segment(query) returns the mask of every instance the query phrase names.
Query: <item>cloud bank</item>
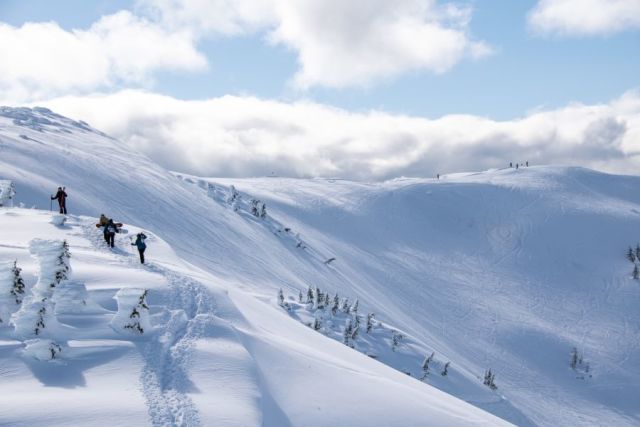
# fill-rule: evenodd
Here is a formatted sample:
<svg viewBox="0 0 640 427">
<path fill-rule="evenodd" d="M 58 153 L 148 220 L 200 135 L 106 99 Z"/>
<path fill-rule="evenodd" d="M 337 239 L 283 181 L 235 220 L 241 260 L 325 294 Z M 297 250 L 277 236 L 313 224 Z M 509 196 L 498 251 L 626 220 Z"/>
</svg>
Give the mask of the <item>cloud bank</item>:
<svg viewBox="0 0 640 427">
<path fill-rule="evenodd" d="M 115 14 L 103 17 L 87 30 L 66 31 L 55 23 L 27 23 L 20 27 L 15 27 L 0 22 L 0 89 L 4 97 L 17 102 L 69 93 L 77 93 L 110 87 L 120 84 L 145 83 L 154 72 L 161 70 L 199 70 L 206 67 L 207 61 L 194 47 L 192 36 L 187 32 L 170 32 L 145 19 L 137 17 L 126 10 Z"/>
<path fill-rule="evenodd" d="M 640 0 L 540 0 L 528 16 L 529 25 L 537 32 L 545 34 L 555 34 L 569 36 L 585 36 L 610 34 L 631 29 L 640 29 Z"/>
<path fill-rule="evenodd" d="M 606 104 L 592 105 L 572 104 L 560 109 L 535 112 L 516 120 L 498 121 L 467 115 L 450 115 L 435 120 L 377 112 L 356 113 L 308 102 L 285 103 L 254 98 L 229 96 L 202 101 L 185 101 L 141 91 L 124 91 L 115 94 L 60 98 L 41 104 L 71 117 L 85 120 L 100 129 L 131 144 L 166 167 L 174 170 L 205 176 L 259 176 L 274 173 L 284 176 L 305 177 L 319 176 L 374 180 L 403 176 L 432 176 L 436 173 L 503 167 L 511 161 L 529 161 L 533 163 L 581 165 L 614 172 L 635 172 L 640 164 L 640 92 L 630 92 Z"/>
</svg>

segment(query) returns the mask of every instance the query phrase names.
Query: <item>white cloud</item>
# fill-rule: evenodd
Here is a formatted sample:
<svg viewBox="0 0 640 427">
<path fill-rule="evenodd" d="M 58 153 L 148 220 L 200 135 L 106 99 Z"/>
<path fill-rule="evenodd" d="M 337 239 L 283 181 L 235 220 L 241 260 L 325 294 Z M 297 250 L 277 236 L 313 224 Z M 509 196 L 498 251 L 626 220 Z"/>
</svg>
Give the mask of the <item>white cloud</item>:
<svg viewBox="0 0 640 427">
<path fill-rule="evenodd" d="M 228 96 L 202 101 L 181 101 L 169 97 L 138 91 L 126 91 L 108 95 L 60 98 L 43 104 L 61 113 L 87 121 L 102 130 L 130 143 L 168 168 L 207 176 L 248 176 L 275 173 L 291 176 L 336 176 L 360 179 L 379 179 L 403 175 L 430 176 L 436 173 L 502 167 L 510 161 L 530 161 L 536 163 L 575 164 L 618 172 L 632 172 L 640 165 L 640 92 L 631 92 L 607 104 L 589 106 L 577 104 L 554 110 L 536 112 L 517 120 L 497 121 L 466 115 L 453 115 L 434 120 L 376 112 L 354 113 L 313 103 L 284 103 L 253 98 Z"/>
<path fill-rule="evenodd" d="M 537 4 L 529 14 L 528 19 L 530 26 L 536 31 L 542 33 L 553 33 L 563 35 L 576 36 L 609 34 L 631 29 L 640 29 L 640 0 L 539 0 Z"/>
<path fill-rule="evenodd" d="M 183 31 L 168 32 L 157 25 L 133 15 L 129 12 L 124 11 L 103 17 L 87 30 L 66 31 L 54 23 L 27 23 L 18 28 L 0 22 L 0 89 L 6 98 L 18 102 L 40 97 L 93 90 L 123 83 L 144 83 L 156 70 L 198 70 L 206 67 L 206 59 L 196 51 L 191 34 Z"/>
<path fill-rule="evenodd" d="M 425 70 L 437 73 L 445 72 L 466 57 L 478 58 L 492 52 L 488 44 L 472 40 L 467 32 L 472 10 L 450 4 L 441 7 L 433 0 L 236 0 L 138 0 L 143 10 L 156 16 L 170 28 L 195 28 L 200 35 L 211 34 L 232 35 L 262 32 L 271 43 L 283 45 L 297 53 L 300 69 L 294 78 L 294 84 L 300 88 L 315 86 L 339 87 L 363 86 L 413 70 Z"/>
</svg>

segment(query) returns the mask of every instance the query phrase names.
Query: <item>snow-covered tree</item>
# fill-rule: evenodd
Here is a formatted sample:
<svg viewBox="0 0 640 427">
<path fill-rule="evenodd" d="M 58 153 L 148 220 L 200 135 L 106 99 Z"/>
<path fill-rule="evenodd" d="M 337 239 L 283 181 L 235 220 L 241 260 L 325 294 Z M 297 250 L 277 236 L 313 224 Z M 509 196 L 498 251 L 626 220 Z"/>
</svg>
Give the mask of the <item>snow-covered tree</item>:
<svg viewBox="0 0 640 427">
<path fill-rule="evenodd" d="M 149 308 L 146 302 L 147 290 L 132 288 L 124 288 L 119 290 L 115 297 L 118 303 L 118 311 L 111 322 L 111 326 L 117 331 L 120 332 L 124 329 L 138 334 L 142 334 L 151 327 L 149 317 Z"/>
<path fill-rule="evenodd" d="M 352 347 L 352 342 L 351 344 L 352 339 L 353 331 L 352 319 L 347 317 L 343 333 L 343 343 L 348 346 Z"/>
<path fill-rule="evenodd" d="M 640 260 L 640 244 L 637 244 L 636 248 L 635 249 L 635 255 L 636 259 Z"/>
<path fill-rule="evenodd" d="M 333 298 L 333 303 L 331 309 L 332 315 L 336 316 L 338 309 L 339 311 L 339 306 L 340 302 L 339 295 L 336 293 Z"/>
<path fill-rule="evenodd" d="M 265 218 L 267 214 L 266 207 L 266 205 L 262 202 L 261 201 L 256 199 L 252 199 L 251 202 L 251 214 L 256 217 L 259 218 Z"/>
<path fill-rule="evenodd" d="M 349 313 L 350 303 L 349 305 L 349 300 L 348 298 L 344 298 L 341 303 L 341 311 L 343 311 L 345 313 Z"/>
<path fill-rule="evenodd" d="M 280 288 L 278 292 L 277 299 L 278 297 L 278 303 L 280 306 L 284 306 L 284 299 L 283 290 Z"/>
<path fill-rule="evenodd" d="M 299 290 L 298 299 L 299 303 L 303 303 L 303 295 L 301 290 Z"/>
<path fill-rule="evenodd" d="M 22 269 L 17 267 L 17 261 L 14 261 L 14 264 L 12 268 L 13 282 L 12 288 L 10 292 L 15 299 L 17 305 L 21 304 L 24 297 L 25 291 L 25 284 L 21 276 Z"/>
<path fill-rule="evenodd" d="M 350 307 L 349 309 L 349 313 L 353 314 L 357 314 L 359 305 L 359 300 L 356 298 L 354 302 Z"/>
<path fill-rule="evenodd" d="M 393 330 L 392 331 L 392 351 L 394 351 L 395 352 L 397 348 L 400 344 L 403 338 L 404 338 L 402 334 L 397 331 Z"/>
<path fill-rule="evenodd" d="M 449 361 L 445 363 L 443 370 L 441 373 L 442 376 L 447 376 L 448 374 L 448 369 L 450 365 L 450 361 Z"/>
<path fill-rule="evenodd" d="M 240 197 L 240 195 L 234 185 L 230 185 L 229 192 L 226 200 L 228 204 L 233 205 L 235 204 Z"/>
<path fill-rule="evenodd" d="M 12 263 L 3 263 L 0 267 L 0 323 L 7 323 L 12 313 L 16 312 L 19 308 L 24 298 L 25 290 L 25 285 L 21 275 L 21 269 L 17 265 L 16 260 Z"/>
<path fill-rule="evenodd" d="M 322 325 L 321 320 L 316 317 L 315 319 L 314 317 L 313 328 L 315 331 L 319 331 L 321 329 Z"/>
<path fill-rule="evenodd" d="M 374 319 L 375 315 L 373 313 L 369 313 L 367 316 L 366 331 L 369 334 L 374 326 Z"/>
<path fill-rule="evenodd" d="M 640 271 L 637 264 L 636 266 L 635 264 L 632 274 L 633 279 L 637 279 L 636 280 L 640 279 Z"/>
<path fill-rule="evenodd" d="M 627 259 L 631 262 L 635 262 L 636 260 L 636 254 L 630 246 L 628 249 L 627 255 Z"/>
<path fill-rule="evenodd" d="M 570 367 L 574 370 L 576 370 L 578 364 L 581 357 L 576 347 L 573 347 L 570 356 Z"/>
<path fill-rule="evenodd" d="M 317 287 L 315 287 L 314 292 L 314 309 L 323 309 L 324 307 L 324 301 L 325 303 L 324 295 L 321 290 Z"/>
<path fill-rule="evenodd" d="M 25 341 L 25 345 L 24 354 L 41 361 L 47 361 L 61 358 L 60 357 L 63 352 L 63 346 L 56 342 L 50 339 L 33 339 Z"/>
<path fill-rule="evenodd" d="M 422 369 L 424 373 L 425 377 L 429 372 L 429 364 L 433 361 L 435 354 L 435 352 L 432 352 L 429 356 L 425 357 L 425 358 L 422 365 Z"/>
<path fill-rule="evenodd" d="M 24 301 L 19 310 L 12 315 L 11 322 L 14 326 L 15 334 L 19 337 L 52 336 L 59 330 L 60 326 L 54 314 L 55 306 L 47 297 L 42 298 L 34 296 L 31 296 Z"/>
<path fill-rule="evenodd" d="M 357 339 L 360 328 L 360 317 L 356 314 L 353 319 L 353 324 L 351 338 L 354 342 Z"/>
<path fill-rule="evenodd" d="M 493 390 L 497 389 L 497 387 L 495 384 L 495 372 L 494 374 L 490 368 L 485 372 L 483 383 L 483 384 L 487 386 Z"/>
<path fill-rule="evenodd" d="M 305 301 L 309 304 L 310 303 L 314 304 L 314 294 L 313 290 L 309 285 L 307 292 L 307 301 Z"/>
</svg>

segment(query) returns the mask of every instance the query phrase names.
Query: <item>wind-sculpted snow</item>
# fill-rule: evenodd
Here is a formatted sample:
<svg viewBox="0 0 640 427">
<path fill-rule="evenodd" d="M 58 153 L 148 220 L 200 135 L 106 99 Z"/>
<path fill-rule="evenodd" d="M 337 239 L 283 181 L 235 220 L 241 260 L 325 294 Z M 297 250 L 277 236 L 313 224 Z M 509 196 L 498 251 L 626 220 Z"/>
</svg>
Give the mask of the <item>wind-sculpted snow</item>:
<svg viewBox="0 0 640 427">
<path fill-rule="evenodd" d="M 358 183 L 335 179 L 298 180 L 281 178 L 217 179 L 171 174 L 119 142 L 49 116 L 35 129 L 6 116 L 0 117 L 0 179 L 14 180 L 17 192 L 14 202 L 49 210 L 51 193 L 59 186 L 66 186 L 70 216 L 65 224 L 54 225 L 48 212 L 0 208 L 0 259 L 19 264 L 29 292 L 38 279 L 37 267 L 26 246 L 34 238 L 69 240 L 74 279 L 87 287 L 89 312 L 59 315 L 70 347 L 62 350 L 65 376 L 23 360 L 24 342 L 2 329 L 0 354 L 10 374 L 0 373 L 0 382 L 13 381 L 25 394 L 73 400 L 76 416 L 85 421 L 104 415 L 92 400 L 103 395 L 122 408 L 113 424 L 164 424 L 312 426 L 423 426 L 427 418 L 433 425 L 500 424 L 499 419 L 435 389 L 432 385 L 519 425 L 637 425 L 640 388 L 640 284 L 634 280 L 626 251 L 640 240 L 640 178 L 603 174 L 579 168 L 537 167 L 444 175 L 438 180 L 405 178 L 381 183 Z M 316 285 L 327 293 L 358 298 L 361 313 L 376 313 L 376 319 L 410 337 L 412 378 L 296 321 L 276 303 L 279 288 L 288 296 Z M 113 296 L 123 287 L 148 290 L 149 317 L 153 332 L 149 335 L 119 334 L 108 325 L 118 308 Z M 107 249 L 93 220 L 77 218 L 76 213 L 97 218 L 101 212 L 125 224 L 133 236 L 140 226 L 148 236 L 147 266 L 140 265 L 127 237 L 118 234 L 114 251 Z M 27 398 L 16 397 L 11 411 L 0 407 L 0 419 L 31 425 L 46 425 L 45 412 L 27 412 Z M 424 357 L 433 352 L 438 372 L 450 360 L 451 375 L 430 374 L 425 383 L 417 378 Z M 67 423 L 64 401 L 42 408 Z M 489 368 L 495 375 L 496 390 L 483 386 L 483 376 Z M 579 370 L 570 366 L 574 346 L 584 361 Z M 265 204 L 266 215 L 254 215 L 252 199 Z M 313 320 L 302 306 L 292 312 L 306 323 Z M 243 202 L 229 203 L 233 185 Z M 369 343 L 376 348 L 391 337 L 383 334 L 382 340 Z"/>
</svg>

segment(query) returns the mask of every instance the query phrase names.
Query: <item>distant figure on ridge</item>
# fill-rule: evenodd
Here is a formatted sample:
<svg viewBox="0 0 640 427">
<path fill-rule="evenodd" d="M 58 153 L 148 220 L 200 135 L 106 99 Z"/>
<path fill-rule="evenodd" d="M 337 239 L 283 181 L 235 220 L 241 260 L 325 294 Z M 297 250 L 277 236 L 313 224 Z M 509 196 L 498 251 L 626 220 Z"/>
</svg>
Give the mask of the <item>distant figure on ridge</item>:
<svg viewBox="0 0 640 427">
<path fill-rule="evenodd" d="M 62 214 L 67 214 L 66 203 L 67 193 L 66 195 L 65 188 L 59 186 L 57 192 L 55 196 L 51 196 L 51 200 L 57 200 L 59 204 L 59 213 Z"/>
<path fill-rule="evenodd" d="M 140 261 L 143 265 L 145 261 L 144 257 L 144 254 L 146 247 L 145 241 L 147 237 L 144 233 L 141 232 L 136 235 L 136 241 L 133 243 L 131 243 L 132 246 L 136 246 L 138 250 L 140 258 Z"/>
</svg>

